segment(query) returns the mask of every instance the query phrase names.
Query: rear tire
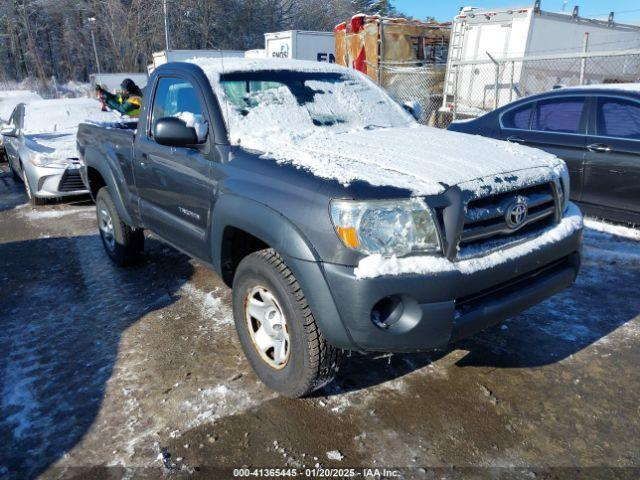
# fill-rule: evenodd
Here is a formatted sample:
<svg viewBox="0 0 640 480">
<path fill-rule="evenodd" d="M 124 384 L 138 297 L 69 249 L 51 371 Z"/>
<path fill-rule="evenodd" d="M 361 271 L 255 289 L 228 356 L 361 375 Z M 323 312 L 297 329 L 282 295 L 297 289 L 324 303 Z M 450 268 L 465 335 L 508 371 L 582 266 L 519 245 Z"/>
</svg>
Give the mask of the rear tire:
<svg viewBox="0 0 640 480">
<path fill-rule="evenodd" d="M 280 255 L 272 249 L 265 249 L 245 257 L 240 263 L 235 273 L 233 285 L 233 307 L 235 324 L 243 350 L 254 371 L 263 383 L 280 394 L 293 398 L 305 396 L 332 381 L 339 367 L 342 351 L 329 344 L 324 338 L 317 325 L 300 285 Z"/>
<path fill-rule="evenodd" d="M 108 187 L 102 187 L 97 194 L 96 199 L 97 218 L 101 239 L 106 252 L 115 264 L 119 266 L 126 266 L 134 264 L 140 257 L 140 255 L 144 248 L 144 231 L 141 229 L 134 229 L 123 222 L 111 197 Z"/>
</svg>

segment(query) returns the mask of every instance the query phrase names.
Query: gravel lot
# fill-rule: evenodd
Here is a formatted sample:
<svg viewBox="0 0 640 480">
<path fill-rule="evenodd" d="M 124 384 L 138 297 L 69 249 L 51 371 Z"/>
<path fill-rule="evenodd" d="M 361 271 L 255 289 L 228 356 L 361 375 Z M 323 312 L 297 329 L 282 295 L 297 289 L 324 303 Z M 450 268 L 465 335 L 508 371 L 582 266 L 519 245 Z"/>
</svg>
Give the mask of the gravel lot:
<svg viewBox="0 0 640 480">
<path fill-rule="evenodd" d="M 583 468 L 576 478 L 605 475 L 637 479 L 640 464 L 640 232 L 622 228 L 615 231 L 600 222 L 588 222 L 583 270 L 575 287 L 501 325 L 433 354 L 350 356 L 335 382 L 310 399 L 293 401 L 277 397 L 260 384 L 243 357 L 233 329 L 229 291 L 214 273 L 149 237 L 144 263 L 121 271 L 108 261 L 97 234 L 94 206 L 85 201 L 66 202 L 35 208 L 27 205 L 22 187 L 2 172 L 0 180 L 0 477 L 16 478 L 130 478 L 188 474 L 226 479 L 228 474 L 211 468 L 248 466 L 411 467 L 401 474 L 406 478 L 432 478 L 433 468 L 455 466 L 457 470 L 435 470 L 441 476 L 454 477 L 471 473 L 533 478 L 537 474 L 573 473 L 577 470 L 547 470 L 552 467 Z"/>
</svg>

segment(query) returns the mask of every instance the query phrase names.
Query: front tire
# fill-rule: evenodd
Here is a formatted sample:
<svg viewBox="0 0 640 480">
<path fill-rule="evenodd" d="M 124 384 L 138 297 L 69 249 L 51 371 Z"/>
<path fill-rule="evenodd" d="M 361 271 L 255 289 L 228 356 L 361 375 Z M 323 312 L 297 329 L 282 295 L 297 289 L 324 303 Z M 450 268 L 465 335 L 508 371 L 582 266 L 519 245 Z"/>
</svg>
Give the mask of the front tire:
<svg viewBox="0 0 640 480">
<path fill-rule="evenodd" d="M 108 187 L 103 187 L 99 191 L 96 197 L 96 204 L 98 225 L 102 242 L 106 252 L 115 264 L 119 266 L 126 266 L 131 265 L 137 261 L 144 247 L 144 231 L 141 229 L 135 229 L 129 226 L 122 221 L 113 201 L 110 194 Z"/>
<path fill-rule="evenodd" d="M 32 192 L 29 181 L 26 175 L 23 170 L 23 177 L 22 179 L 25 187 L 25 191 L 29 200 L 32 205 L 37 206 L 45 205 L 47 203 L 47 199 L 36 197 L 34 193 Z"/>
<path fill-rule="evenodd" d="M 243 351 L 257 375 L 268 387 L 285 396 L 293 398 L 305 396 L 332 381 L 339 366 L 341 351 L 328 343 L 319 330 L 310 308 L 298 282 L 282 258 L 272 249 L 265 249 L 245 257 L 240 263 L 234 276 L 233 293 L 234 320 Z"/>
</svg>

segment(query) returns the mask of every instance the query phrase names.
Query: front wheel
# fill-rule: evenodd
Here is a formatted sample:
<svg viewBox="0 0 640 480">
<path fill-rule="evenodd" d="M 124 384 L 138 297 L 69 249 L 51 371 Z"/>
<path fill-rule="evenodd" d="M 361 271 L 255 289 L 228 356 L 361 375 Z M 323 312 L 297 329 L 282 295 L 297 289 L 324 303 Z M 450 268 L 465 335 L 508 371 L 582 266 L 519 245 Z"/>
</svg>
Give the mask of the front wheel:
<svg viewBox="0 0 640 480">
<path fill-rule="evenodd" d="M 127 266 L 133 264 L 138 258 L 144 247 L 144 231 L 141 229 L 135 229 L 127 225 L 122 221 L 113 201 L 110 194 L 108 187 L 103 187 L 99 191 L 96 197 L 97 218 L 99 230 L 102 242 L 106 252 L 115 264 L 122 266 Z"/>
<path fill-rule="evenodd" d="M 25 172 L 23 175 L 23 182 L 25 187 L 25 191 L 29 200 L 32 205 L 36 206 L 45 205 L 47 201 L 46 199 L 37 197 L 32 191 L 30 185 L 30 184 Z"/>
<path fill-rule="evenodd" d="M 238 266 L 233 283 L 233 303 L 235 324 L 243 350 L 252 367 L 260 379 L 270 388 L 285 396 L 294 398 L 304 396 L 332 381 L 339 365 L 341 351 L 328 343 L 319 330 L 299 283 L 280 255 L 272 249 L 265 249 L 245 257 Z"/>
</svg>

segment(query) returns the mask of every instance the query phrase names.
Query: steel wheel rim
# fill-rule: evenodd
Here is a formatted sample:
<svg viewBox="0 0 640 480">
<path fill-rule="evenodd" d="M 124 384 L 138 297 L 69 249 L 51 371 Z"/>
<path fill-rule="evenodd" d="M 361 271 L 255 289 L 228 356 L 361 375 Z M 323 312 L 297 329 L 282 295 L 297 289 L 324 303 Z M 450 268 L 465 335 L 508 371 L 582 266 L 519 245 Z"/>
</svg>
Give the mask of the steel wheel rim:
<svg viewBox="0 0 640 480">
<path fill-rule="evenodd" d="M 288 363 L 291 352 L 291 346 L 288 325 L 286 318 L 278 301 L 268 289 L 262 286 L 255 286 L 249 290 L 245 298 L 244 306 L 246 325 L 254 348 L 264 362 L 270 367 L 277 370 L 283 369 Z"/>
<path fill-rule="evenodd" d="M 109 251 L 115 251 L 115 238 L 113 225 L 113 221 L 110 213 L 104 202 L 100 201 L 97 206 L 98 218 L 98 224 L 101 235 L 103 240 Z"/>
</svg>

